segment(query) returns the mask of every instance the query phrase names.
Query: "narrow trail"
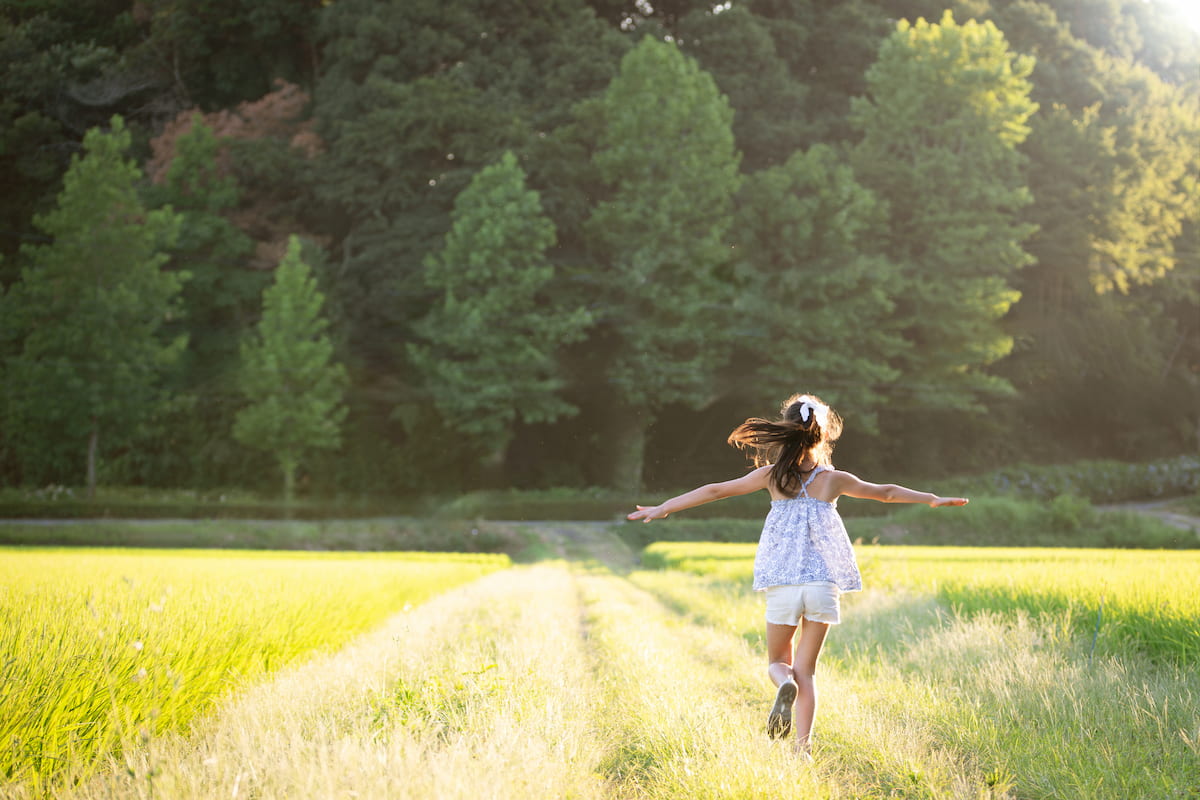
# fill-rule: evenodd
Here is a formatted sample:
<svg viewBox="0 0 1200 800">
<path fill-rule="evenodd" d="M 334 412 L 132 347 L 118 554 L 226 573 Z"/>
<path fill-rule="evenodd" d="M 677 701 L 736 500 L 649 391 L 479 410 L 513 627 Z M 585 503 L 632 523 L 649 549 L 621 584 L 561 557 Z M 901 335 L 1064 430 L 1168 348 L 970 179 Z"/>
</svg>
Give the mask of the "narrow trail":
<svg viewBox="0 0 1200 800">
<path fill-rule="evenodd" d="M 1104 511 L 1121 511 L 1138 513 L 1154 517 L 1172 526 L 1190 531 L 1200 536 L 1200 517 L 1183 513 L 1174 509 L 1175 500 L 1162 500 L 1101 506 L 1097 509 Z"/>
</svg>

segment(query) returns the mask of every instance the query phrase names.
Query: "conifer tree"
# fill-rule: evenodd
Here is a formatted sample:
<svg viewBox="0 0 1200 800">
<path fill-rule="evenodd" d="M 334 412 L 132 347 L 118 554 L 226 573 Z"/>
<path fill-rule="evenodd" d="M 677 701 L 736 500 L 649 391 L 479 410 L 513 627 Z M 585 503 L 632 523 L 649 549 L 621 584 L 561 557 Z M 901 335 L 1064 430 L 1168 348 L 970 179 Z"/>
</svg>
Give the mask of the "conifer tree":
<svg viewBox="0 0 1200 800">
<path fill-rule="evenodd" d="M 289 240 L 287 252 L 276 271 L 274 283 L 263 292 L 263 314 L 255 332 L 242 343 L 240 387 L 249 404 L 236 414 L 233 436 L 246 446 L 273 454 L 283 474 L 285 500 L 289 505 L 294 497 L 296 474 L 306 455 L 315 449 L 338 449 L 341 441 L 340 427 L 347 412 L 341 401 L 347 380 L 345 368 L 334 360 L 334 346 L 327 333 L 328 324 L 321 314 L 324 298 L 301 255 L 301 241 L 294 236 Z"/>
<path fill-rule="evenodd" d="M 182 218 L 179 235 L 167 267 L 186 271 L 190 277 L 181 294 L 182 314 L 170 327 L 188 333 L 188 348 L 181 361 L 178 379 L 179 400 L 172 415 L 164 416 L 147 438 L 139 464 L 144 473 L 170 473 L 175 481 L 225 486 L 249 480 L 252 468 L 241 447 L 229 437 L 234 414 L 240 405 L 237 384 L 239 344 L 260 313 L 261 294 L 272 278 L 270 271 L 250 268 L 255 242 L 228 218 L 242 200 L 237 180 L 221 168 L 223 142 L 198 113 L 192 113 L 185 133 L 160 136 L 150 144 L 161 157 L 152 160 L 147 168 L 152 184 L 143 194 L 152 207 L 172 206 Z"/>
<path fill-rule="evenodd" d="M 497 163 L 481 170 L 456 200 L 452 227 L 441 250 L 425 258 L 425 281 L 439 293 L 430 312 L 414 327 L 423 340 L 409 344 L 408 351 L 439 411 L 454 428 L 487 440 L 486 453 L 495 462 L 501 458 L 516 420 L 528 423 L 548 422 L 577 410 L 560 396 L 564 383 L 556 358 L 562 346 L 580 339 L 590 318 L 585 309 L 553 306 L 546 292 L 556 273 L 544 253 L 555 241 L 554 225 L 543 215 L 538 194 L 525 186 L 525 174 L 510 151 Z"/>
<path fill-rule="evenodd" d="M 647 36 L 623 58 L 620 71 L 591 112 L 600 124 L 599 146 L 592 159 L 609 192 L 585 225 L 593 261 L 600 329 L 596 340 L 606 351 L 596 391 L 614 395 L 606 407 L 612 416 L 606 442 L 615 449 L 609 483 L 632 489 L 640 488 L 646 431 L 660 408 L 673 402 L 700 409 L 717 395 L 716 374 L 729 354 L 732 292 L 723 270 L 729 266 L 733 198 L 740 184 L 732 124 L 733 112 L 711 77 L 674 45 Z"/>
<path fill-rule="evenodd" d="M 949 11 L 936 23 L 902 21 L 881 47 L 879 58 L 867 73 L 868 94 L 852 103 L 852 120 L 864 137 L 851 154 L 856 176 L 890 205 L 886 254 L 899 265 L 902 284 L 897 296 L 896 321 L 911 347 L 897 361 L 907 390 L 903 398 L 920 407 L 976 408 L 980 392 L 1005 391 L 1006 384 L 981 369 L 1010 352 L 1012 341 L 998 323 L 1018 297 L 1011 284 L 1015 271 L 1031 261 L 1021 244 L 1034 228 L 1020 219 L 1019 211 L 1032 200 L 1021 174 L 1022 156 L 1015 150 L 1030 132 L 1026 122 L 1037 107 L 1029 98 L 1033 58 L 1011 54 L 1003 35 L 991 22 L 957 24 Z"/>
<path fill-rule="evenodd" d="M 805 386 L 821 387 L 822 397 L 834 404 L 855 409 L 856 426 L 874 428 L 875 413 L 898 374 L 890 363 L 907 348 L 890 319 L 898 289 L 895 265 L 877 251 L 887 208 L 855 179 L 852 170 L 829 146 L 817 145 L 806 152 L 796 152 L 785 164 L 750 174 L 738 198 L 738 210 L 733 234 L 738 259 L 735 274 L 740 349 L 734 361 L 747 402 L 762 406 L 795 391 L 798 377 Z"/>
<path fill-rule="evenodd" d="M 168 398 L 162 387 L 164 374 L 173 367 L 186 344 L 186 335 L 165 342 L 162 325 L 177 311 L 177 298 L 186 275 L 161 269 L 179 226 L 179 217 L 169 208 L 147 212 L 137 191 L 142 172 L 126 155 L 132 139 L 120 116 L 112 118 L 110 130 L 92 129 L 84 138 L 84 156 L 73 158 L 55 209 L 34 219 L 50 243 L 22 247 L 24 265 L 20 278 L 3 299 L 0 317 L 10 347 L 4 383 L 6 440 L 19 454 L 27 480 L 70 482 L 82 472 L 72 465 L 85 463 L 88 495 L 94 495 L 102 446 L 110 451 L 131 441 L 139 424 L 158 413 Z"/>
</svg>

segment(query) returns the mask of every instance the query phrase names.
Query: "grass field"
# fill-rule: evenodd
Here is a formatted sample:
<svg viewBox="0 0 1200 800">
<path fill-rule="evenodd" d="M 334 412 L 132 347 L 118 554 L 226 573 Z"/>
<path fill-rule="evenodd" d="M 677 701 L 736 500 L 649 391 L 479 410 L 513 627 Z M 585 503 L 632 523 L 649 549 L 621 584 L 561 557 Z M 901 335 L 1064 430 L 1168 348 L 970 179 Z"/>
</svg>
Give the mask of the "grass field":
<svg viewBox="0 0 1200 800">
<path fill-rule="evenodd" d="M 386 556 L 111 550 L 4 549 L 0 553 L 0 734 L 0 773 L 9 779 L 40 784 L 52 776 L 85 772 L 93 759 L 129 742 L 172 730 L 182 730 L 221 695 L 313 651 L 336 648 L 405 606 L 509 564 L 507 557 L 403 554 Z"/>
<path fill-rule="evenodd" d="M 561 526 L 553 544 L 572 559 L 495 570 L 377 621 L 369 631 L 226 691 L 188 726 L 146 733 L 100 759 L 96 773 L 55 793 L 64 798 L 559 798 L 853 798 L 1153 800 L 1200 797 L 1200 678 L 1188 650 L 1113 635 L 1107 612 L 1093 653 L 1093 626 L 1081 626 L 1061 608 L 1035 605 L 1029 598 L 1057 593 L 1091 609 L 1086 575 L 1111 581 L 1101 593 L 1114 616 L 1151 601 L 1116 588 L 1118 581 L 1172 591 L 1177 601 L 1162 616 L 1196 616 L 1184 600 L 1194 595 L 1196 559 L 1187 553 L 1075 551 L 1075 562 L 1051 552 L 861 547 L 867 590 L 844 599 L 844 623 L 832 631 L 822 662 L 814 765 L 801 764 L 786 744 L 767 739 L 763 726 L 773 693 L 766 678 L 762 641 L 762 600 L 746 585 L 749 549 L 678 543 L 652 548 L 642 569 L 603 526 Z M 979 593 L 974 607 L 945 593 L 947 585 L 980 586 L 989 575 L 994 586 L 1024 587 L 1023 594 Z M 16 780 L 0 789 L 2 797 L 38 798 L 39 787 Z M 374 555 L 349 562 L 395 569 L 404 559 Z M 199 616 L 192 620 L 200 642 L 206 630 Z M 62 614 L 42 627 L 47 631 L 67 622 Z"/>
<path fill-rule="evenodd" d="M 931 593 L 949 607 L 964 613 L 1030 614 L 1075 636 L 1091 634 L 1101 652 L 1121 654 L 1136 650 L 1154 658 L 1185 664 L 1200 663 L 1200 551 L 1101 550 L 1070 548 L 979 548 L 858 546 L 857 555 L 866 584 L 887 590 Z M 751 583 L 754 545 L 737 544 L 660 542 L 644 550 L 643 562 L 650 566 L 679 570 L 745 587 Z"/>
</svg>

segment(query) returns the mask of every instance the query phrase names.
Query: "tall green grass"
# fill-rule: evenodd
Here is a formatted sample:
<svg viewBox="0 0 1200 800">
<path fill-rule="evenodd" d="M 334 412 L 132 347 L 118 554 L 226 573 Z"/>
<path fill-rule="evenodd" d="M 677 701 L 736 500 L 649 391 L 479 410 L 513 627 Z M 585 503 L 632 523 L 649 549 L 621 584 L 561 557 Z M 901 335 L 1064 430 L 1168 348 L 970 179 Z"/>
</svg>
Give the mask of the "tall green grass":
<svg viewBox="0 0 1200 800">
<path fill-rule="evenodd" d="M 313 651 L 337 647 L 390 614 L 455 585 L 509 565 L 507 556 L 406 554 L 392 555 L 236 553 L 217 551 L 46 550 L 5 548 L 0 553 L 0 738 L 0 777 L 44 785 L 69 764 L 74 769 L 128 742 L 183 728 L 222 694 Z"/>
<path fill-rule="evenodd" d="M 946 603 L 969 614 L 992 612 L 1011 615 L 1020 612 L 1056 621 L 1075 635 L 1092 636 L 1100 652 L 1140 651 L 1151 657 L 1182 663 L 1200 660 L 1200 551 L 1103 550 L 1066 548 L 984 548 L 861 546 L 857 549 L 865 585 L 878 588 L 932 593 Z M 643 566 L 681 570 L 747 586 L 752 578 L 754 545 L 740 544 L 661 542 L 648 547 L 642 555 Z"/>
</svg>

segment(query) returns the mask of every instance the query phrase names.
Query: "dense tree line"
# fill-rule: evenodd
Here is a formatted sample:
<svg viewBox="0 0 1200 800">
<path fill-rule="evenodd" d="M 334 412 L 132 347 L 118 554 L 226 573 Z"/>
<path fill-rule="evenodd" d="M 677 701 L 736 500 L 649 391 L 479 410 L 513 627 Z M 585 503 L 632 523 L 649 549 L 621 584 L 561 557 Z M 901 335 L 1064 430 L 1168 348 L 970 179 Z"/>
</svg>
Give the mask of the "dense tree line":
<svg viewBox="0 0 1200 800">
<path fill-rule="evenodd" d="M 841 461 L 913 474 L 982 469 L 1007 461 L 1161 457 L 1200 448 L 1200 39 L 1156 3 L 1115 0 L 750 0 L 716 3 L 693 0 L 403 0 L 145 0 L 95 3 L 6 2 L 0 22 L 0 341 L 0 483 L 105 482 L 204 487 L 275 485 L 277 472 L 321 492 L 396 493 L 490 485 L 683 485 L 740 463 L 720 445 L 728 428 L 796 390 L 818 391 L 849 421 Z"/>
</svg>

